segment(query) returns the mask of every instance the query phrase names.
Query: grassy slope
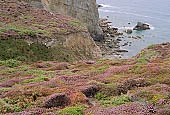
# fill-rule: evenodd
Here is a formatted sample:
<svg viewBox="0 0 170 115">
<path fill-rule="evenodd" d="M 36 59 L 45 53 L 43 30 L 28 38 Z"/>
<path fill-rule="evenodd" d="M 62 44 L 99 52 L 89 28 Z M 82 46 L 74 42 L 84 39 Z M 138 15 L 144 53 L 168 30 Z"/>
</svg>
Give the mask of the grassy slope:
<svg viewBox="0 0 170 115">
<path fill-rule="evenodd" d="M 135 57 L 130 59 L 120 60 L 115 60 L 101 59 L 94 62 L 86 61 L 82 61 L 71 63 L 58 63 L 50 61 L 46 61 L 29 64 L 24 64 L 20 62 L 14 60 L 2 61 L 0 63 L 0 90 L 3 98 L 0 99 L 1 101 L 0 112 L 4 113 L 13 112 L 19 112 L 25 109 L 30 110 L 33 108 L 37 108 L 37 110 L 43 109 L 45 113 L 50 111 L 55 113 L 59 108 L 52 108 L 50 109 L 40 108 L 46 96 L 59 92 L 64 92 L 68 94 L 72 100 L 69 106 L 74 106 L 62 110 L 60 114 L 67 112 L 72 112 L 79 115 L 84 108 L 86 113 L 93 113 L 97 114 L 97 112 L 106 107 L 111 107 L 110 109 L 106 109 L 107 113 L 113 109 L 112 107 L 118 107 L 123 104 L 129 104 L 129 107 L 137 106 L 135 102 L 146 105 L 151 104 L 157 108 L 157 115 L 162 109 L 166 109 L 165 113 L 168 111 L 169 107 L 168 103 L 170 102 L 170 59 L 170 43 L 165 44 L 155 45 L 143 50 L 140 54 Z M 93 97 L 98 105 L 89 106 L 83 101 L 85 98 L 82 94 L 78 89 L 81 87 L 85 87 L 90 84 L 98 84 L 100 88 L 99 92 Z M 36 100 L 33 100 L 34 95 L 36 95 Z M 82 106 L 83 103 L 86 106 Z M 91 111 L 91 107 L 93 108 Z"/>
<path fill-rule="evenodd" d="M 64 40 L 61 36 L 80 32 L 87 32 L 87 29 L 77 20 L 70 17 L 57 14 L 54 15 L 42 9 L 34 8 L 23 2 L 17 2 L 14 0 L 0 0 L 0 54 L 0 58 L 1 60 L 10 59 L 15 59 L 31 61 L 46 60 L 69 61 L 75 60 L 77 59 L 76 54 L 76 52 L 72 51 L 68 48 L 64 47 L 59 44 L 62 44 Z M 44 43 L 40 45 L 39 42 L 40 42 L 47 40 L 56 39 L 58 44 L 58 45 L 52 48 L 49 48 L 44 45 Z M 28 45 L 24 40 L 30 41 L 34 41 L 34 44 Z"/>
</svg>

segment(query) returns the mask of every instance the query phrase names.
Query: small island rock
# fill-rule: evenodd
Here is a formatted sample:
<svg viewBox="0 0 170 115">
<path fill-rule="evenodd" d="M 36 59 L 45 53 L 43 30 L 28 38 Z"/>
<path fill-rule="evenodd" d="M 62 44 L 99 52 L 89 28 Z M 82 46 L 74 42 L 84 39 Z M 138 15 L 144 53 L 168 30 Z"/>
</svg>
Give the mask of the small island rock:
<svg viewBox="0 0 170 115">
<path fill-rule="evenodd" d="M 140 22 L 136 23 L 138 24 L 132 29 L 135 30 L 145 30 L 150 29 L 150 28 L 149 24 L 144 23 Z"/>
</svg>

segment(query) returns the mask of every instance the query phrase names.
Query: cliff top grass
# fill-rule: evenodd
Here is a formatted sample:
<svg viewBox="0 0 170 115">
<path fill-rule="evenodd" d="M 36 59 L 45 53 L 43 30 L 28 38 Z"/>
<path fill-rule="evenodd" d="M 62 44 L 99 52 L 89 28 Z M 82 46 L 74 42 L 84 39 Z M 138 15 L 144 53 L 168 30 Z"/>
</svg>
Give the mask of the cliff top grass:
<svg viewBox="0 0 170 115">
<path fill-rule="evenodd" d="M 0 113 L 13 113 L 18 114 L 17 112 L 28 114 L 47 114 L 52 113 L 56 114 L 81 115 L 85 114 L 90 115 L 109 113 L 116 115 L 120 113 L 125 115 L 130 113 L 145 114 L 169 114 L 170 93 L 170 43 L 164 43 L 148 47 L 145 49 L 135 57 L 128 59 L 101 59 L 93 61 L 81 61 L 69 63 L 58 63 L 54 61 L 41 61 L 29 64 L 23 63 L 19 61 L 13 60 L 0 61 Z M 146 59 L 145 61 L 141 61 L 141 59 Z"/>
<path fill-rule="evenodd" d="M 0 38 L 6 38 L 11 36 L 14 38 L 24 38 L 31 36 L 29 37 L 34 37 L 36 36 L 44 38 L 45 37 L 51 37 L 56 38 L 54 37 L 58 34 L 64 35 L 82 31 L 88 32 L 87 31 L 86 27 L 82 25 L 79 21 L 71 17 L 62 15 L 60 14 L 53 14 L 48 12 L 43 9 L 33 8 L 35 7 L 30 6 L 26 3 L 24 2 L 20 2 L 17 0 L 0 0 Z"/>
</svg>

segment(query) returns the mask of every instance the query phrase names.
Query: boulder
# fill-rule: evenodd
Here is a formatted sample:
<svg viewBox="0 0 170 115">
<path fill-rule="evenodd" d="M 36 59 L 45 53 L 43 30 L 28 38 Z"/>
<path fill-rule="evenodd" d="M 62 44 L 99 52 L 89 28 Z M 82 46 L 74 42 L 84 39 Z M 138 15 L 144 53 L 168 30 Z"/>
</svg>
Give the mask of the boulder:
<svg viewBox="0 0 170 115">
<path fill-rule="evenodd" d="M 56 93 L 52 95 L 51 95 L 46 98 L 44 102 L 43 107 L 48 108 L 61 106 L 65 106 L 69 104 L 70 102 L 70 100 L 65 93 Z"/>
<path fill-rule="evenodd" d="M 144 23 L 140 22 L 136 23 L 138 24 L 132 29 L 135 30 L 145 30 L 150 29 L 150 28 L 149 24 Z"/>
<path fill-rule="evenodd" d="M 131 34 L 133 32 L 132 29 L 128 29 L 124 31 L 128 34 Z"/>
<path fill-rule="evenodd" d="M 99 4 L 98 3 L 98 8 L 103 7 L 103 5 Z"/>
</svg>

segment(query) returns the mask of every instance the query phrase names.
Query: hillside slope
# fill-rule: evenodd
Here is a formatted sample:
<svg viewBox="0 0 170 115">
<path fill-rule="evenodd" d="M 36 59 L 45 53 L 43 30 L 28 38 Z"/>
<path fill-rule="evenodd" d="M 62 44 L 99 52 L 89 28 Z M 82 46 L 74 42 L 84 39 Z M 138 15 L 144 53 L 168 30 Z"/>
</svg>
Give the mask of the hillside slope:
<svg viewBox="0 0 170 115">
<path fill-rule="evenodd" d="M 0 50 L 0 59 L 8 59 L 12 58 L 19 59 L 24 60 L 22 59 L 34 61 L 41 60 L 49 60 L 66 61 L 70 61 L 82 59 L 90 59 L 102 56 L 100 55 L 100 50 L 90 36 L 88 32 L 86 27 L 77 20 L 71 17 L 66 16 L 59 14 L 53 14 L 46 11 L 42 9 L 35 8 L 31 6 L 24 2 L 19 2 L 15 0 L 0 0 L 0 45 L 1 43 Z M 33 57 L 37 57 L 36 59 Z"/>
<path fill-rule="evenodd" d="M 83 115 L 81 114 L 90 115 L 126 115 L 130 114 L 141 115 L 169 115 L 170 111 L 170 47 L 170 43 L 162 43 L 164 44 L 153 45 L 145 49 L 135 57 L 130 59 L 115 60 L 101 59 L 94 61 L 80 61 L 72 63 L 57 63 L 53 61 L 43 61 L 30 64 L 25 64 L 14 60 L 0 61 L 0 113 L 9 113 L 9 115 L 24 115 L 22 114 L 30 115 L 34 114 L 38 115 L 42 114 L 55 115 L 53 114 L 62 115 Z"/>
</svg>

